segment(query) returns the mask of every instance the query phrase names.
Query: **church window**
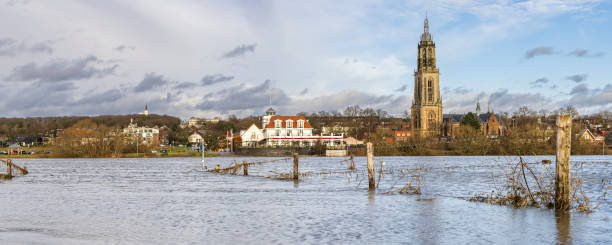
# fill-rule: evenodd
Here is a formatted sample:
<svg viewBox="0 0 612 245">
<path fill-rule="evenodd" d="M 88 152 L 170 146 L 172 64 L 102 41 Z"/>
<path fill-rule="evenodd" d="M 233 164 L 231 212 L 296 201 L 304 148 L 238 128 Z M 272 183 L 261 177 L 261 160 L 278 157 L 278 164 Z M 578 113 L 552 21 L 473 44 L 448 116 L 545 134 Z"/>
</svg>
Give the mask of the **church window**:
<svg viewBox="0 0 612 245">
<path fill-rule="evenodd" d="M 435 129 L 437 127 L 436 122 L 436 116 L 434 112 L 433 111 L 429 113 L 428 124 L 428 128 L 431 129 Z"/>
<path fill-rule="evenodd" d="M 422 88 L 421 83 L 421 79 L 419 76 L 417 84 L 417 97 L 418 99 L 416 100 L 421 101 L 421 92 Z"/>
<path fill-rule="evenodd" d="M 433 101 L 433 93 L 432 82 L 430 79 L 427 84 L 427 89 L 428 101 L 431 102 Z"/>
</svg>

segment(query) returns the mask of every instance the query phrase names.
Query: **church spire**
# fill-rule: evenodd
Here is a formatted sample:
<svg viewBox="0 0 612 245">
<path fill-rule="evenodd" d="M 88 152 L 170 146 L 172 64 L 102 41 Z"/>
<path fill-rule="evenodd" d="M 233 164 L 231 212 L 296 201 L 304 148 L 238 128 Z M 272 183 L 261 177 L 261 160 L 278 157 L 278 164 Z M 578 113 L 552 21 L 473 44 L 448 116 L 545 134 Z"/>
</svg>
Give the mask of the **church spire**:
<svg viewBox="0 0 612 245">
<path fill-rule="evenodd" d="M 421 41 L 432 41 L 431 34 L 429 32 L 429 27 L 428 18 L 427 15 L 424 21 L 424 31 L 422 35 L 421 36 Z"/>
</svg>

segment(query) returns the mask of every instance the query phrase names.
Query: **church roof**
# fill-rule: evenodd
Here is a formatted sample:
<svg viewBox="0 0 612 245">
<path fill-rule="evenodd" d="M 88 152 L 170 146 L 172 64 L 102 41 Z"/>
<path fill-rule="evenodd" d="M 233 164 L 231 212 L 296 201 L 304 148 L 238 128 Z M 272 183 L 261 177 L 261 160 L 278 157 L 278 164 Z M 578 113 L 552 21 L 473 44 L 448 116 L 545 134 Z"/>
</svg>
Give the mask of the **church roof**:
<svg viewBox="0 0 612 245">
<path fill-rule="evenodd" d="M 295 125 L 294 123 L 294 128 L 297 128 L 297 122 L 299 120 L 304 120 L 304 128 L 308 129 L 309 128 L 313 128 L 305 118 L 304 116 L 272 116 L 270 119 L 270 123 L 267 124 L 265 128 L 275 128 L 274 122 L 277 120 L 281 120 L 282 121 L 281 126 L 281 128 L 286 128 L 286 122 L 287 120 L 291 120 L 296 123 Z"/>
<path fill-rule="evenodd" d="M 491 116 L 495 116 L 498 121 L 499 121 L 500 125 L 504 125 L 504 123 L 502 119 L 498 116 L 493 113 L 485 113 L 481 114 L 471 113 L 474 114 L 481 124 L 482 123 L 488 122 Z M 456 122 L 460 122 L 463 117 L 468 114 L 444 114 L 442 118 L 446 121 Z"/>
</svg>

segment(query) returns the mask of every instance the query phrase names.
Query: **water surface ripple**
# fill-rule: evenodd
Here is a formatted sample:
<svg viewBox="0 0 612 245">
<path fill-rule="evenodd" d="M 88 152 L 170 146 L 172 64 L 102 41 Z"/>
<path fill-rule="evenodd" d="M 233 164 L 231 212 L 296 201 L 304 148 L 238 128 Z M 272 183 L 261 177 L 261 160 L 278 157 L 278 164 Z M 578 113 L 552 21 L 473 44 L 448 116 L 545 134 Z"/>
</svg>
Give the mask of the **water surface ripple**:
<svg viewBox="0 0 612 245">
<path fill-rule="evenodd" d="M 422 166 L 423 195 L 383 195 L 397 181 L 396 186 L 404 185 L 409 179 L 398 180 L 390 174 L 384 174 L 377 194 L 368 193 L 364 158 L 356 157 L 357 172 L 351 173 L 312 175 L 299 182 L 275 180 L 262 177 L 292 171 L 292 161 L 282 161 L 249 168 L 249 177 L 203 173 L 198 158 L 122 159 L 16 159 L 15 163 L 27 166 L 31 174 L 0 182 L 0 244 L 105 244 L 109 243 L 162 244 L 466 244 L 541 244 L 562 243 L 593 244 L 612 243 L 611 202 L 608 198 L 592 215 L 572 213 L 571 217 L 556 217 L 552 210 L 532 208 L 519 209 L 469 202 L 462 199 L 493 190 L 503 172 L 500 166 L 517 161 L 516 157 L 376 157 L 378 168 L 380 159 L 386 162 L 385 170 L 414 169 Z M 602 179 L 611 180 L 611 156 L 572 156 L 572 174 L 581 176 L 585 183 L 585 190 L 596 203 L 602 195 Z M 301 173 L 344 172 L 348 164 L 344 158 L 303 157 L 299 160 Z M 206 159 L 208 166 L 229 166 L 235 161 L 266 161 L 280 158 L 263 158 L 219 157 Z M 554 156 L 527 157 L 528 162 L 537 162 Z"/>
</svg>

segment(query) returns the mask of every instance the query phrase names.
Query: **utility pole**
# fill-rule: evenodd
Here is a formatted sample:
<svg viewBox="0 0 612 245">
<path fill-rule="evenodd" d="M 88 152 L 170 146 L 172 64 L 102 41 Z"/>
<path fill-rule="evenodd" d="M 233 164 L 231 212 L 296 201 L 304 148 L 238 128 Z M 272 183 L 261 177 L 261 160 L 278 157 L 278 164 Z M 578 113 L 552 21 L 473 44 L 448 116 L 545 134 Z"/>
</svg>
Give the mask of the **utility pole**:
<svg viewBox="0 0 612 245">
<path fill-rule="evenodd" d="M 202 170 L 204 171 L 206 169 L 205 160 L 205 147 L 203 142 L 202 141 L 200 148 L 202 153 L 202 157 L 201 161 L 202 165 Z"/>
<path fill-rule="evenodd" d="M 137 134 L 136 145 L 137 143 L 137 148 L 136 157 L 138 157 L 139 151 L 139 134 Z"/>
</svg>

